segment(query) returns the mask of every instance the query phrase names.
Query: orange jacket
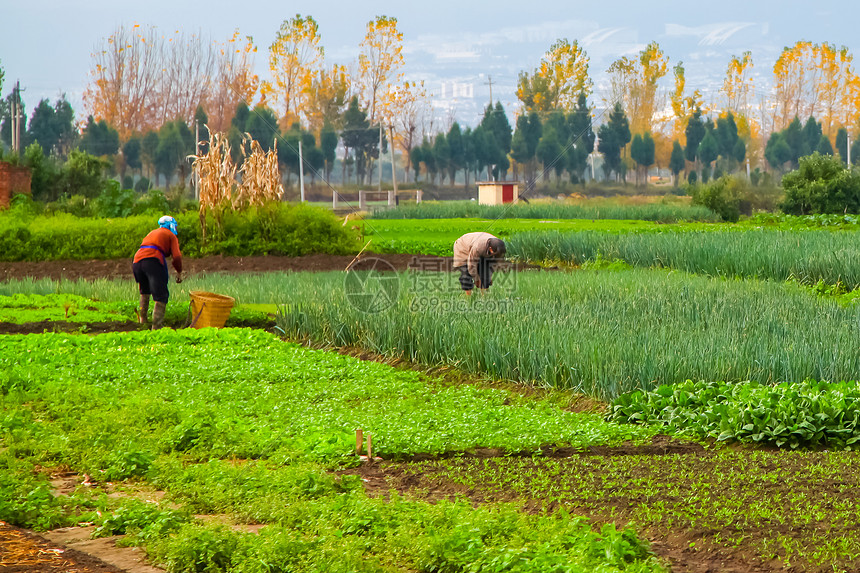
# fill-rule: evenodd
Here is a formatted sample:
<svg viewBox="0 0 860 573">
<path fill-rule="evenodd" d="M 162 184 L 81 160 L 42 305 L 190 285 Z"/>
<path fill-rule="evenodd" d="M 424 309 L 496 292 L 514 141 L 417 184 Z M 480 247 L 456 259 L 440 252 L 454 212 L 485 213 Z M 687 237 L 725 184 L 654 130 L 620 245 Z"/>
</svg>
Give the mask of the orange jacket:
<svg viewBox="0 0 860 573">
<path fill-rule="evenodd" d="M 159 227 L 146 235 L 134 257 L 133 263 L 136 263 L 145 258 L 156 258 L 162 261 L 166 265 L 165 257 L 171 257 L 173 266 L 178 273 L 182 273 L 182 258 L 177 237 L 168 229 Z M 146 246 L 153 246 L 158 248 L 142 248 Z"/>
</svg>

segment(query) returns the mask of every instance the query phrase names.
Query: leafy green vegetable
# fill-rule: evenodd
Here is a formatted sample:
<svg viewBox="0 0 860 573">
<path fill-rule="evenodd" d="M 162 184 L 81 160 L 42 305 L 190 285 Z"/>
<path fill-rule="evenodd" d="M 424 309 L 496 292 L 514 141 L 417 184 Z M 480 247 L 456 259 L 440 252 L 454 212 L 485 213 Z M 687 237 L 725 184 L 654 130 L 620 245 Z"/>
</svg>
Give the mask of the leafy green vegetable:
<svg viewBox="0 0 860 573">
<path fill-rule="evenodd" d="M 768 444 L 795 449 L 802 447 L 860 448 L 860 389 L 856 382 L 833 383 L 810 381 L 769 385 L 752 382 L 733 383 L 689 381 L 671 386 L 663 385 L 650 392 L 637 391 L 619 396 L 611 404 L 607 420 L 626 423 L 661 424 L 673 430 L 724 441 L 735 441 Z"/>
</svg>

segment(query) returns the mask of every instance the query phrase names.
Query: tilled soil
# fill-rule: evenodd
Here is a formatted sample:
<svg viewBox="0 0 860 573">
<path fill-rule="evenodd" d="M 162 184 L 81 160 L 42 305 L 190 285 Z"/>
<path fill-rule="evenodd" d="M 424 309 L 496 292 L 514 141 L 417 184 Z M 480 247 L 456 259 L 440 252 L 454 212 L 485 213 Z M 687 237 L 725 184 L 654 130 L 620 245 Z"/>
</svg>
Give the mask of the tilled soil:
<svg viewBox="0 0 860 573">
<path fill-rule="evenodd" d="M 199 258 L 183 258 L 183 269 L 185 274 L 209 273 L 221 272 L 228 273 L 286 271 L 344 271 L 349 265 L 358 263 L 354 255 L 310 255 L 298 257 L 272 256 L 251 256 L 247 257 L 225 256 L 214 256 Z M 107 260 L 19 262 L 0 262 L 0 281 L 30 277 L 34 278 L 69 279 L 131 278 L 131 258 Z M 435 263 L 444 269 L 449 269 L 451 258 L 403 254 L 392 254 L 378 255 L 371 253 L 363 253 L 359 259 L 364 260 L 375 258 L 380 259 L 396 270 L 406 270 L 417 257 L 422 261 L 430 261 L 431 265 Z"/>
<path fill-rule="evenodd" d="M 6 322 L 0 322 L 0 334 L 35 334 L 47 332 L 81 332 L 89 334 L 96 334 L 110 332 L 127 332 L 147 329 L 148 326 L 133 322 L 114 321 L 81 323 L 62 321 L 45 320 L 41 321 L 17 324 Z"/>
<path fill-rule="evenodd" d="M 297 271 L 343 271 L 349 268 L 359 270 L 372 268 L 378 271 L 394 270 L 399 271 L 410 270 L 451 271 L 452 258 L 426 255 L 400 254 L 377 254 L 366 252 L 359 256 L 318 254 L 298 257 L 274 256 L 214 256 L 199 258 L 183 258 L 183 274 Z M 36 279 L 43 278 L 76 280 L 81 279 L 90 280 L 108 278 L 131 278 L 131 258 L 107 260 L 19 262 L 0 262 L 0 282 L 28 277 Z M 519 263 L 514 266 L 518 270 L 541 270 L 540 266 Z M 558 270 L 554 267 L 545 270 Z"/>
</svg>

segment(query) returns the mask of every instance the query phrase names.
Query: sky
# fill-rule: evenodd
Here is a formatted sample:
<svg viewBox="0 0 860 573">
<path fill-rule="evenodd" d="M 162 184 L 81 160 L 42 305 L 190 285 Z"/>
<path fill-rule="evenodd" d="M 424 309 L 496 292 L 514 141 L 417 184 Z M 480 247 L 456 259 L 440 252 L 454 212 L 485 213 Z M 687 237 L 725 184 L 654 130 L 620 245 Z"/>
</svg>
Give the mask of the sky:
<svg viewBox="0 0 860 573">
<path fill-rule="evenodd" d="M 600 100 L 608 66 L 619 57 L 636 55 L 650 41 L 657 41 L 668 57 L 670 67 L 683 60 L 689 89 L 701 89 L 707 97 L 717 97 L 730 56 L 752 51 L 757 91 L 769 88 L 774 62 L 784 47 L 801 40 L 845 46 L 860 57 L 860 36 L 856 31 L 860 4 L 830 0 L 773 2 L 726 0 L 715 2 L 635 2 L 628 0 L 605 1 L 499 0 L 492 2 L 461 0 L 336 2 L 327 0 L 289 2 L 269 0 L 223 1 L 155 0 L 128 2 L 117 0 L 44 0 L 40 1 L 0 0 L 0 66 L 5 72 L 3 98 L 19 80 L 28 114 L 43 97 L 52 102 L 65 93 L 80 120 L 85 114 L 82 99 L 95 46 L 121 25 L 156 26 L 167 33 L 179 30 L 224 42 L 238 29 L 242 36 L 251 35 L 258 48 L 256 66 L 262 80 L 267 77 L 266 54 L 282 22 L 298 14 L 312 16 L 318 22 L 328 63 L 348 64 L 356 59 L 367 22 L 379 15 L 395 17 L 404 36 L 405 78 L 425 81 L 442 123 L 458 120 L 462 125 L 475 125 L 490 98 L 501 101 L 512 116 L 517 106 L 515 88 L 519 71 L 533 71 L 548 48 L 558 39 L 578 40 L 590 58 L 590 74 L 595 83 L 594 100 Z M 671 84 L 671 70 L 663 81 L 667 89 Z"/>
</svg>

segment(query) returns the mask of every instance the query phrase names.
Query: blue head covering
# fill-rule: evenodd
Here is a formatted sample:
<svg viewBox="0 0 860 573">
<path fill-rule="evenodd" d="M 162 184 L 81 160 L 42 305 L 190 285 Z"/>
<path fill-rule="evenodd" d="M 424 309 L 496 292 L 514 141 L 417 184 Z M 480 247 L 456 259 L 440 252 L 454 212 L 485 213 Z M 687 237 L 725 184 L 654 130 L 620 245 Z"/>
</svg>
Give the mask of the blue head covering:
<svg viewBox="0 0 860 573">
<path fill-rule="evenodd" d="M 178 224 L 174 217 L 166 215 L 161 217 L 158 221 L 159 227 L 165 228 L 171 231 L 175 235 L 177 235 L 177 230 Z"/>
</svg>

